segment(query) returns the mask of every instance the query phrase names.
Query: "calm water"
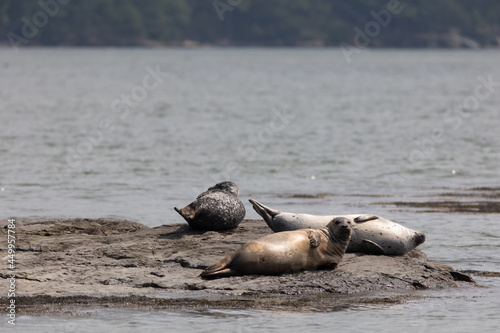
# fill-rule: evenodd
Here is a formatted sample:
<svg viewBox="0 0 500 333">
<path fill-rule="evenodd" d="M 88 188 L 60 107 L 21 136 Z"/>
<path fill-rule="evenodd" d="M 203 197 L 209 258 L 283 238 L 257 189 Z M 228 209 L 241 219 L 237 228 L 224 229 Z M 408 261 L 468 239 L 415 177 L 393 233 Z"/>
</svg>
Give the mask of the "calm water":
<svg viewBox="0 0 500 333">
<path fill-rule="evenodd" d="M 419 213 L 373 204 L 380 201 L 437 199 L 432 195 L 482 186 L 499 187 L 500 169 L 499 127 L 500 81 L 500 51 L 363 51 L 348 63 L 339 49 L 21 49 L 18 55 L 8 48 L 0 50 L 0 184 L 1 218 L 84 217 L 114 216 L 134 220 L 152 226 L 183 221 L 172 208 L 188 204 L 204 189 L 225 178 L 237 182 L 250 219 L 258 217 L 246 199 L 251 197 L 280 210 L 320 214 L 375 213 L 425 232 L 428 239 L 422 248 L 431 258 L 464 269 L 500 271 L 500 231 L 498 215 Z M 223 331 L 274 331 L 290 326 L 293 330 L 324 331 L 325 326 L 368 331 L 436 331 L 444 326 L 453 331 L 497 332 L 500 324 L 500 279 L 478 279 L 489 288 L 427 292 L 432 298 L 401 305 L 330 313 L 294 313 L 239 311 L 164 312 L 97 310 L 88 318 L 19 317 L 18 331 L 43 330 L 101 330 L 123 332 L 146 328 L 152 330 L 184 328 L 194 332 L 209 329 Z M 293 198 L 293 194 L 323 194 L 317 198 Z"/>
</svg>

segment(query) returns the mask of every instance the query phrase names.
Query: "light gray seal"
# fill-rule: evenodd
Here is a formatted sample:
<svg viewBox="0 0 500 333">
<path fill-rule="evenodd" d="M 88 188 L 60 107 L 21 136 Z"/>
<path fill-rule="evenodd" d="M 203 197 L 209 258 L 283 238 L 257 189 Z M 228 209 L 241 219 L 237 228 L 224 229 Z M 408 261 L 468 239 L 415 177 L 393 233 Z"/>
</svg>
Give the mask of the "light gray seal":
<svg viewBox="0 0 500 333">
<path fill-rule="evenodd" d="M 399 224 L 375 215 L 363 214 L 321 216 L 308 214 L 298 214 L 282 212 L 265 206 L 257 201 L 250 199 L 254 209 L 266 222 L 271 229 L 275 232 L 294 230 L 306 228 L 318 229 L 323 227 L 336 217 L 345 217 L 351 221 L 352 233 L 350 242 L 347 251 L 351 253 L 358 252 L 369 254 L 382 255 L 403 255 L 421 244 L 425 242 L 425 235 L 412 229 L 407 228 Z"/>
<path fill-rule="evenodd" d="M 239 191 L 238 187 L 233 182 L 225 181 L 215 185 L 199 195 L 197 199 L 182 209 L 174 208 L 187 222 L 192 229 L 201 230 L 209 230 L 214 231 L 231 229 L 237 227 L 244 217 L 246 212 L 243 203 L 238 199 Z"/>
<path fill-rule="evenodd" d="M 256 240 L 248 242 L 239 249 L 223 258 L 220 262 L 208 268 L 202 272 L 201 277 L 208 279 L 238 275 L 274 275 L 297 272 L 303 270 L 326 269 L 334 269 L 343 258 L 351 233 L 350 220 L 340 217 L 329 222 L 327 226 L 321 229 L 304 229 L 271 234 Z"/>
</svg>

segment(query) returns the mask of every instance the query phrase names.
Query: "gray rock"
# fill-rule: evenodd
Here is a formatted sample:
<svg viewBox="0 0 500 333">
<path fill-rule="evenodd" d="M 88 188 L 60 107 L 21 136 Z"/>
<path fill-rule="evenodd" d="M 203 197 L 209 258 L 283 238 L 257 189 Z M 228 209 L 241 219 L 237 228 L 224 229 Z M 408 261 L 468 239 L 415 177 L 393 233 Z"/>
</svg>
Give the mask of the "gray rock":
<svg viewBox="0 0 500 333">
<path fill-rule="evenodd" d="M 278 306 L 292 306 L 299 298 L 292 298 L 289 305 L 279 295 L 316 295 L 325 301 L 325 307 L 333 302 L 328 296 L 379 294 L 388 291 L 398 291 L 402 293 L 420 289 L 454 287 L 475 284 L 468 274 L 454 271 L 452 267 L 432 261 L 418 248 L 403 256 L 379 256 L 351 253 L 346 254 L 335 270 L 310 271 L 276 276 L 250 276 L 232 277 L 215 280 L 202 280 L 199 276 L 203 269 L 213 264 L 248 241 L 259 238 L 272 232 L 263 220 L 244 220 L 238 228 L 220 232 L 206 232 L 193 230 L 183 224 L 164 225 L 150 228 L 139 223 L 116 219 L 48 219 L 30 221 L 16 220 L 16 263 L 17 295 L 37 309 L 51 302 L 69 304 L 86 299 L 98 304 L 103 299 L 114 297 L 117 306 L 125 302 L 145 304 L 169 304 L 173 306 L 189 306 L 222 302 L 225 306 L 271 308 Z M 134 297 L 140 294 L 157 294 L 167 292 L 177 297 L 168 302 L 152 297 L 145 299 Z M 1 289 L 8 290 L 6 273 L 1 273 Z M 304 306 L 318 305 L 317 300 L 300 298 L 304 302 Z M 7 221 L 0 221 L 0 233 L 6 234 Z M 221 294 L 230 295 L 231 302 L 226 298 L 218 300 L 212 297 Z M 197 297 L 184 297 L 196 292 Z M 353 302 L 351 297 L 346 302 Z"/>
</svg>

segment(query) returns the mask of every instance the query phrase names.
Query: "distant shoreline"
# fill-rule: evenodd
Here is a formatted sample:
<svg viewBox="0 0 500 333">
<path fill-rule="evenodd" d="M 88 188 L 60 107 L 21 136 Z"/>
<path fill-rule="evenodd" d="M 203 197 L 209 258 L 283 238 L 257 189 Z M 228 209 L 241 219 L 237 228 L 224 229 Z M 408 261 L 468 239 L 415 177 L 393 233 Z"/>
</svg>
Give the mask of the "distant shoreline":
<svg viewBox="0 0 500 333">
<path fill-rule="evenodd" d="M 234 43 L 226 41 L 222 41 L 213 43 L 201 42 L 191 40 L 187 40 L 175 42 L 164 42 L 152 40 L 139 40 L 120 43 L 107 44 L 103 43 L 73 44 L 51 44 L 37 43 L 33 40 L 27 45 L 22 45 L 21 48 L 37 48 L 41 47 L 54 48 L 107 48 L 105 47 L 115 48 L 198 48 L 202 49 L 207 48 L 256 48 L 311 49 L 331 49 L 342 48 L 341 44 L 325 44 L 319 41 L 303 42 L 298 42 L 294 45 L 272 44 L 244 43 Z M 430 46 L 414 45 L 397 46 L 391 45 L 369 45 L 361 49 L 399 49 L 403 50 L 407 49 L 418 50 L 476 50 L 496 50 L 500 49 L 500 45 L 481 45 L 477 48 L 441 46 L 437 45 Z M 9 48 L 13 47 L 8 42 L 0 41 L 0 48 Z M 351 47 L 357 47 L 354 45 L 348 45 Z"/>
</svg>

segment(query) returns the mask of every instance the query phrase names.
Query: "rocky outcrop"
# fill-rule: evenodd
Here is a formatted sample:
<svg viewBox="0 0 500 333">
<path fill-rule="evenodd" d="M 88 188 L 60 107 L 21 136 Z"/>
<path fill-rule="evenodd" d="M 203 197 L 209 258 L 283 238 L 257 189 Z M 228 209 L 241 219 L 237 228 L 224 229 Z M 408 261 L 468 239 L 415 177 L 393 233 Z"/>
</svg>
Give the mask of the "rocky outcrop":
<svg viewBox="0 0 500 333">
<path fill-rule="evenodd" d="M 469 275 L 454 271 L 452 267 L 432 261 L 418 248 L 403 256 L 377 256 L 347 253 L 338 267 L 334 270 L 311 271 L 277 276 L 250 276 L 232 277 L 213 280 L 203 280 L 199 276 L 203 269 L 218 262 L 221 258 L 250 240 L 261 237 L 272 232 L 263 220 L 244 220 L 237 229 L 221 232 L 204 232 L 191 230 L 186 224 L 173 224 L 150 228 L 139 223 L 117 219 L 78 219 L 51 219 L 24 221 L 16 220 L 16 294 L 23 299 L 24 304 L 41 305 L 53 302 L 74 302 L 78 299 L 94 300 L 97 305 L 103 299 L 127 300 L 135 299 L 139 303 L 165 303 L 182 306 L 183 302 L 203 304 L 241 300 L 239 307 L 248 304 L 262 308 L 281 304 L 289 298 L 303 299 L 304 295 L 316 295 L 315 301 L 333 296 L 346 295 L 375 295 L 387 291 L 401 291 L 403 296 L 406 291 L 420 289 L 452 287 L 475 284 Z M 1 273 L 1 290 L 8 290 L 6 273 Z M 0 221 L 0 233 L 7 238 L 7 221 Z M 7 251 L 2 247 L 2 256 L 7 262 Z M 169 294 L 169 301 L 158 301 Z"/>
</svg>

